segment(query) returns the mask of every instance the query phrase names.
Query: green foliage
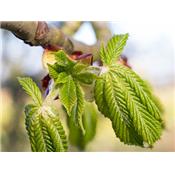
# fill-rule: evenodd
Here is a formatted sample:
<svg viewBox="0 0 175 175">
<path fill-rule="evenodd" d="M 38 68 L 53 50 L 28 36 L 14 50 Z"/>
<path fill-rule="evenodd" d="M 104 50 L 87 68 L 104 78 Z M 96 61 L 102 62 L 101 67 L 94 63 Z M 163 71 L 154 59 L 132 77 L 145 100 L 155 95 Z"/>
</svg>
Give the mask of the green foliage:
<svg viewBox="0 0 175 175">
<path fill-rule="evenodd" d="M 81 130 L 81 129 L 76 127 L 74 120 L 73 122 L 73 118 L 67 118 L 68 122 L 69 132 L 69 140 L 71 144 L 77 147 L 81 150 L 84 150 L 89 142 L 94 138 L 96 132 L 97 118 L 98 115 L 97 110 L 94 104 L 92 103 L 86 102 L 85 105 L 85 107 L 82 118 L 82 122 L 84 126 L 85 131 L 86 131 L 84 135 Z"/>
<path fill-rule="evenodd" d="M 40 91 L 36 84 L 30 79 L 32 78 L 18 78 L 19 81 L 25 91 L 33 98 L 34 104 L 30 104 L 25 106 L 25 119 L 26 129 L 28 133 L 31 145 L 31 147 L 32 151 L 37 152 L 53 151 L 54 152 L 66 151 L 67 149 L 67 140 L 64 129 L 63 128 L 61 122 L 58 117 L 58 114 L 49 106 L 47 106 L 43 105 L 43 104 Z"/>
<path fill-rule="evenodd" d="M 34 104 L 30 104 L 25 107 L 26 120 L 25 121 L 31 145 L 32 151 L 66 151 L 68 146 L 65 132 L 57 113 L 53 108 L 53 100 L 58 96 L 61 103 L 66 111 L 69 130 L 69 139 L 71 144 L 78 147 L 80 150 L 84 150 L 89 142 L 94 138 L 96 131 L 97 115 L 98 115 L 93 103 L 87 103 L 86 100 L 92 102 L 95 97 L 95 101 L 99 110 L 103 115 L 111 120 L 114 131 L 117 137 L 126 144 L 144 147 L 152 147 L 155 142 L 160 138 L 164 124 L 161 117 L 163 109 L 158 99 L 153 94 L 149 84 L 140 78 L 135 72 L 128 68 L 117 63 L 117 59 L 119 58 L 128 38 L 128 34 L 113 36 L 104 48 L 103 44 L 100 50 L 100 56 L 105 66 L 103 67 L 91 66 L 80 61 L 73 60 L 62 50 L 54 53 L 56 62 L 54 65 L 48 64 L 49 75 L 54 80 L 54 84 L 51 88 L 51 91 L 43 102 L 40 90 L 31 78 L 18 78 L 19 82 L 27 93 L 32 97 Z"/>
<path fill-rule="evenodd" d="M 79 83 L 80 82 L 76 82 L 75 84 L 76 88 L 76 102 L 73 108 L 71 113 L 71 117 L 73 120 L 75 124 L 75 125 L 79 126 L 82 131 L 83 134 L 85 134 L 85 130 L 82 122 L 82 117 L 84 110 L 85 101 L 84 97 L 84 93 Z"/>
<path fill-rule="evenodd" d="M 66 109 L 68 113 L 69 116 L 71 112 L 73 107 L 74 107 L 75 104 L 77 99 L 76 94 L 76 87 L 72 77 L 69 75 L 66 82 L 65 83 L 60 85 L 59 90 L 59 95 L 61 102 L 64 106 Z"/>
<path fill-rule="evenodd" d="M 100 69 L 98 67 L 90 66 L 83 64 L 79 61 L 75 62 L 68 57 L 63 51 L 59 51 L 55 53 L 57 62 L 53 65 L 49 65 L 48 63 L 49 73 L 49 75 L 55 80 L 58 78 L 59 74 L 63 72 L 67 74 L 67 75 L 71 75 L 73 79 L 77 80 L 82 83 L 89 84 L 91 84 L 94 80 L 98 78 L 98 76 L 96 76 L 100 73 Z"/>
<path fill-rule="evenodd" d="M 18 80 L 22 87 L 26 92 L 27 94 L 31 96 L 35 104 L 35 105 L 40 106 L 42 105 L 42 96 L 40 91 L 36 84 L 35 84 L 31 78 L 26 77 L 20 78 L 22 77 L 18 77 Z"/>
<path fill-rule="evenodd" d="M 122 52 L 128 38 L 128 34 L 123 34 L 125 35 L 114 35 L 108 42 L 106 48 L 105 48 L 103 44 L 100 49 L 100 56 L 104 64 L 109 65 L 117 61 L 117 60 L 121 54 L 121 52 Z"/>
<path fill-rule="evenodd" d="M 163 106 L 158 98 L 159 97 L 154 96 L 152 92 L 153 92 L 153 90 L 150 84 L 148 83 L 150 82 L 145 81 L 141 84 L 145 87 L 144 88 L 150 96 L 150 97 L 154 102 L 159 109 L 159 110 L 162 116 L 163 112 L 164 114 L 164 110 Z"/>
<path fill-rule="evenodd" d="M 65 107 L 69 117 L 71 117 L 77 127 L 78 126 L 82 131 L 84 135 L 85 131 L 82 122 L 82 116 L 84 109 L 85 98 L 84 97 L 84 92 L 81 86 L 83 84 L 87 84 L 87 85 L 91 84 L 98 78 L 97 74 L 99 74 L 100 70 L 99 68 L 91 66 L 86 65 L 79 62 L 75 62 L 70 59 L 63 51 L 59 51 L 55 53 L 57 62 L 53 65 L 48 65 L 49 70 L 49 74 L 54 80 L 55 85 L 58 90 L 59 97 L 62 104 Z"/>
<path fill-rule="evenodd" d="M 79 64 L 78 63 L 75 69 L 78 68 L 76 71 L 73 72 L 73 76 L 80 82 L 84 84 L 88 84 L 89 85 L 93 83 L 94 81 L 95 80 L 99 78 L 98 76 L 100 72 L 100 69 L 97 67 L 90 66 L 86 67 L 84 67 L 81 71 L 79 68 L 81 65 Z M 79 67 L 77 66 L 79 65 Z"/>
<path fill-rule="evenodd" d="M 84 101 L 85 101 L 84 97 L 84 93 L 78 81 L 74 80 L 71 75 L 68 75 L 68 76 L 61 79 L 60 80 L 60 81 L 58 80 L 61 74 L 64 73 L 63 71 L 62 73 L 58 74 L 58 79 L 54 82 L 60 86 L 58 86 L 59 90 L 59 94 L 60 100 L 64 107 L 65 107 L 68 114 L 74 121 L 77 126 L 81 128 L 82 132 L 85 133 L 85 131 L 82 122 L 82 116 L 84 108 Z"/>
<path fill-rule="evenodd" d="M 160 112 L 154 101 L 152 99 L 152 95 L 148 88 L 146 88 L 143 80 L 131 70 L 127 68 L 122 65 L 116 64 L 116 65 L 109 67 L 109 71 L 103 74 L 102 73 L 103 80 L 96 80 L 95 95 L 96 102 L 100 111 L 107 117 L 112 121 L 112 125 L 117 137 L 119 137 L 121 141 L 127 144 L 137 145 L 142 146 L 147 143 L 150 147 L 152 144 L 159 139 L 162 131 L 162 121 L 160 117 Z"/>
<path fill-rule="evenodd" d="M 55 64 L 56 65 L 52 65 L 48 64 L 49 74 L 52 79 L 56 80 L 59 73 L 60 73 L 59 70 L 60 67 L 59 66 Z M 63 69 L 62 67 L 61 71 Z"/>
<path fill-rule="evenodd" d="M 32 151 L 37 152 L 59 152 L 66 151 L 67 149 L 67 141 L 66 136 L 61 123 L 58 117 L 53 115 L 55 114 L 49 110 L 51 110 L 49 107 L 45 108 L 38 109 L 33 105 L 28 105 L 25 107 L 26 123 L 26 128 L 28 132 L 29 137 Z"/>
<path fill-rule="evenodd" d="M 160 137 L 162 131 L 163 123 L 161 118 L 162 108 L 158 100 L 152 93 L 149 87 L 146 82 L 141 79 L 135 72 L 128 68 L 122 65 L 116 63 L 116 58 L 120 55 L 122 50 L 126 43 L 128 37 L 128 33 L 124 35 L 115 36 L 109 41 L 106 47 L 102 46 L 100 51 L 100 55 L 102 60 L 106 67 L 103 67 L 101 75 L 102 79 L 96 80 L 95 91 L 95 100 L 97 104 L 99 111 L 107 117 L 112 121 L 112 125 L 116 135 L 120 140 L 126 144 L 136 145 L 144 147 L 146 144 L 151 147 Z"/>
<path fill-rule="evenodd" d="M 55 56 L 58 65 L 65 67 L 65 69 L 69 70 L 71 67 L 75 65 L 75 62 L 69 58 L 70 57 L 66 55 L 66 53 L 62 50 L 61 50 L 55 53 L 56 58 Z"/>
</svg>

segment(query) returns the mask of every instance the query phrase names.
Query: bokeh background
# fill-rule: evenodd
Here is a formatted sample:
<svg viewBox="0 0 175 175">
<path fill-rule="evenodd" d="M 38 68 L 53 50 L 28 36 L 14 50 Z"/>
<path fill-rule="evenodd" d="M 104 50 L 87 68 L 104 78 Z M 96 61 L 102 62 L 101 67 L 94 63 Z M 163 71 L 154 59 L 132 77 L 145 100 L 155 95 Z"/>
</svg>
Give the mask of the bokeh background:
<svg viewBox="0 0 175 175">
<path fill-rule="evenodd" d="M 160 99 L 164 107 L 165 112 L 163 117 L 166 123 L 166 127 L 161 138 L 152 149 L 141 148 L 133 146 L 128 146 L 123 144 L 116 138 L 109 119 L 99 116 L 96 135 L 94 139 L 86 146 L 86 151 L 175 151 L 175 84 L 175 72 L 174 67 L 175 61 L 172 37 L 173 39 L 173 34 L 167 25 L 159 24 L 145 24 L 121 22 L 105 22 L 112 34 L 130 33 L 129 39 L 123 53 L 127 57 L 132 68 L 153 86 L 154 92 Z M 0 126 L 1 151 L 30 151 L 30 146 L 24 123 L 24 116 L 23 112 L 24 106 L 29 99 L 21 89 L 16 78 L 18 76 L 31 76 L 36 82 L 40 83 L 40 81 L 46 73 L 43 69 L 41 59 L 43 51 L 42 47 L 32 47 L 25 44 L 11 33 L 4 30 L 0 30 L 0 38 L 1 67 L 0 71 L 1 83 L 0 95 L 1 99 L 0 108 L 1 115 Z M 87 44 L 94 44 L 96 41 L 96 36 L 90 22 L 83 22 L 78 30 L 72 34 L 74 38 Z M 47 22 L 58 27 L 63 26 L 65 22 Z M 75 148 L 70 151 L 77 151 Z"/>
</svg>

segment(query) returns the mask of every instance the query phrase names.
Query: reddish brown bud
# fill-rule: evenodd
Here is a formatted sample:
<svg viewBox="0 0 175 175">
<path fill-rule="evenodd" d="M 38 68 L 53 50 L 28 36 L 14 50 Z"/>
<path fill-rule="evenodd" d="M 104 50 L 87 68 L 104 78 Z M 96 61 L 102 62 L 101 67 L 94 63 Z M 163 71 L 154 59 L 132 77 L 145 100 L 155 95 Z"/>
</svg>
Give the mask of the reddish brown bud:
<svg viewBox="0 0 175 175">
<path fill-rule="evenodd" d="M 42 87 L 45 91 L 48 87 L 49 85 L 49 83 L 51 79 L 48 73 L 41 81 L 42 85 Z"/>
</svg>

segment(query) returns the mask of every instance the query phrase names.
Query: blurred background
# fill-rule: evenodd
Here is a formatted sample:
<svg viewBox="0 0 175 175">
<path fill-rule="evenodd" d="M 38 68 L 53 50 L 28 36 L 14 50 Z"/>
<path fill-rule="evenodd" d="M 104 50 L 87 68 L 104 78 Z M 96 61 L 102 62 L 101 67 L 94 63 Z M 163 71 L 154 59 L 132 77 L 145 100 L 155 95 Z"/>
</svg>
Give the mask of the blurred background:
<svg viewBox="0 0 175 175">
<path fill-rule="evenodd" d="M 161 138 L 152 149 L 141 148 L 133 146 L 128 146 L 123 144 L 116 138 L 112 128 L 110 120 L 101 116 L 98 117 L 95 137 L 86 147 L 85 151 L 175 151 L 175 71 L 174 67 L 175 61 L 172 37 L 173 39 L 173 34 L 167 25 L 159 24 L 146 24 L 119 22 L 105 22 L 101 23 L 99 29 L 98 26 L 89 22 L 47 22 L 51 25 L 54 25 L 61 28 L 66 34 L 71 35 L 76 39 L 90 45 L 95 43 L 99 39 L 104 39 L 106 33 L 118 34 L 129 33 L 130 36 L 123 53 L 128 59 L 129 64 L 143 79 L 148 80 L 154 89 L 154 93 L 158 96 L 164 107 L 165 112 L 163 117 L 165 121 L 166 127 Z M 1 29 L 0 31 L 1 45 L 0 49 L 1 57 L 1 67 L 0 71 L 1 83 L 0 95 L 1 99 L 0 108 L 1 115 L 0 126 L 1 151 L 30 151 L 30 146 L 24 123 L 24 114 L 23 112 L 24 106 L 29 100 L 19 85 L 16 78 L 18 76 L 31 76 L 39 85 L 41 79 L 46 75 L 46 71 L 43 69 L 41 59 L 43 51 L 42 47 L 32 47 L 24 43 L 9 32 Z M 72 147 L 69 151 L 79 151 L 73 148 Z"/>
</svg>

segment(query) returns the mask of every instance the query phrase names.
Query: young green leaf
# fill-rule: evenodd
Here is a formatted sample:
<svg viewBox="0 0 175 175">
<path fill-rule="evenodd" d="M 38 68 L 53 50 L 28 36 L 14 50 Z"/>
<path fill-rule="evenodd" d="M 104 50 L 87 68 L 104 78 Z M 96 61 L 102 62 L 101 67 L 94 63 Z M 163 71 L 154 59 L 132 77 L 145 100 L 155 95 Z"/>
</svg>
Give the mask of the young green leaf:
<svg viewBox="0 0 175 175">
<path fill-rule="evenodd" d="M 40 91 L 37 85 L 36 84 L 31 78 L 27 77 L 18 77 L 18 80 L 23 89 L 25 90 L 27 94 L 31 96 L 35 104 L 35 105 L 40 106 L 42 105 L 42 96 Z"/>
<path fill-rule="evenodd" d="M 41 122 L 43 135 L 46 146 L 48 152 L 63 152 L 67 150 L 67 140 L 65 135 L 65 131 L 64 131 L 60 121 L 58 117 L 49 116 L 48 118 L 44 117 L 41 117 Z"/>
<path fill-rule="evenodd" d="M 147 93 L 149 94 L 151 98 L 154 102 L 158 108 L 162 116 L 163 112 L 164 114 L 164 109 L 162 103 L 161 103 L 159 98 L 155 96 L 154 96 L 152 92 L 153 92 L 153 90 L 150 84 L 148 84 L 150 83 L 144 80 L 143 84 L 142 85 Z"/>
<path fill-rule="evenodd" d="M 62 50 L 59 51 L 55 53 L 57 63 L 56 61 L 56 63 L 61 66 L 66 67 L 70 67 L 75 65 L 76 63 L 72 60 L 70 59 L 68 55 L 66 55 L 66 53 Z"/>
<path fill-rule="evenodd" d="M 78 125 L 80 129 L 81 129 L 83 134 L 85 134 L 85 130 L 82 122 L 82 116 L 84 111 L 85 101 L 84 97 L 84 93 L 79 83 L 79 82 L 76 81 L 75 83 L 76 91 L 76 99 L 77 99 L 75 104 L 71 113 L 71 116 L 69 117 L 73 118 L 74 121 L 76 125 Z"/>
<path fill-rule="evenodd" d="M 109 118 L 112 122 L 112 126 L 114 130 L 117 137 L 119 137 L 120 141 L 126 143 L 124 144 L 133 145 L 143 146 L 143 140 L 141 136 L 140 137 L 131 123 L 131 121 L 128 115 L 128 112 L 125 112 L 124 106 L 124 104 L 121 104 L 121 109 L 119 106 L 116 95 L 114 93 L 113 95 L 113 90 L 111 84 L 111 80 L 108 80 L 108 75 L 106 74 L 107 75 L 103 75 L 103 80 L 98 80 L 96 81 L 95 92 L 95 100 L 99 110 L 104 116 Z M 107 97 L 106 96 L 107 93 Z"/>
<path fill-rule="evenodd" d="M 113 128 L 115 132 L 117 137 L 119 137 L 121 141 L 127 144 L 131 144 L 135 145 L 144 146 L 144 142 L 151 146 L 159 139 L 162 131 L 162 121 L 160 115 L 160 111 L 143 85 L 143 80 L 131 70 L 127 68 L 122 65 L 116 64 L 115 66 L 111 66 L 108 72 L 104 74 L 102 74 L 103 80 L 96 80 L 95 95 L 96 102 L 100 111 L 107 117 L 112 121 Z"/>
<path fill-rule="evenodd" d="M 42 126 L 40 124 L 40 120 L 41 116 L 37 115 L 36 116 L 30 119 L 30 125 L 25 128 L 29 127 L 28 128 L 28 133 L 30 141 L 32 151 L 35 152 L 47 152 L 47 148 L 45 143 L 42 131 Z"/>
<path fill-rule="evenodd" d="M 98 113 L 96 107 L 94 103 L 90 103 L 86 102 L 85 104 L 85 108 L 83 116 L 83 124 L 86 132 L 83 139 L 84 145 L 84 147 L 94 138 L 96 133 L 97 119 Z"/>
<path fill-rule="evenodd" d="M 73 118 L 69 117 L 67 119 L 68 124 L 69 128 L 69 140 L 71 144 L 77 147 L 81 150 L 85 150 L 85 149 L 87 145 L 94 137 L 96 132 L 97 118 L 98 115 L 96 107 L 93 103 L 87 103 L 86 101 L 85 105 L 85 109 L 83 113 L 82 119 L 83 125 L 85 129 L 85 134 L 83 134 L 80 128 L 76 126 L 75 122 L 74 122 Z"/>
<path fill-rule="evenodd" d="M 32 104 L 29 104 L 25 106 L 24 112 L 26 117 L 25 118 L 25 124 L 27 132 L 30 132 L 28 131 L 30 123 L 33 117 L 35 117 L 35 114 L 36 116 L 39 110 L 39 107 Z"/>
<path fill-rule="evenodd" d="M 59 73 L 54 65 L 47 64 L 49 72 L 50 77 L 54 79 L 55 80 L 56 80 Z"/>
<path fill-rule="evenodd" d="M 123 81 L 124 82 L 129 83 L 131 87 L 132 87 L 136 94 L 140 99 L 143 104 L 147 107 L 148 112 L 150 112 L 156 119 L 161 121 L 162 122 L 160 111 L 154 100 L 155 97 L 154 96 L 146 85 L 145 83 L 135 72 L 128 68 L 122 65 L 116 64 L 118 65 L 112 66 L 111 67 L 111 71 L 116 73 L 117 71 L 117 76 L 121 78 Z"/>
<path fill-rule="evenodd" d="M 104 95 L 105 91 L 105 75 L 103 75 L 102 74 L 101 79 L 96 80 L 95 84 L 94 93 L 95 101 L 97 105 L 100 112 L 106 117 L 108 116 L 108 108 L 106 99 Z"/>
<path fill-rule="evenodd" d="M 96 76 L 93 74 L 88 72 L 84 72 L 84 73 L 77 74 L 75 77 L 76 79 L 82 83 L 88 84 L 92 84 L 97 77 L 98 76 Z"/>
<path fill-rule="evenodd" d="M 87 67 L 78 72 L 76 72 L 76 75 L 74 72 L 73 76 L 80 82 L 86 84 L 92 84 L 95 80 L 99 78 L 100 70 L 98 67 L 88 66 L 90 67 Z"/>
<path fill-rule="evenodd" d="M 114 35 L 108 42 L 106 48 L 104 48 L 103 44 L 100 49 L 100 56 L 104 64 L 109 65 L 110 65 L 115 62 L 116 62 L 119 57 L 121 54 L 128 38 L 128 34 L 123 34 L 125 35 Z"/>
<path fill-rule="evenodd" d="M 67 149 L 67 141 L 66 136 L 61 123 L 58 117 L 56 116 L 55 115 L 53 111 L 49 113 L 50 109 L 51 108 L 44 108 L 45 111 L 43 111 L 43 108 L 41 113 L 41 108 L 37 108 L 36 106 L 32 105 L 28 105 L 25 107 L 25 111 L 26 119 L 25 117 L 26 128 L 28 132 L 29 137 L 32 151 L 37 152 L 55 152 L 66 151 Z"/>
<path fill-rule="evenodd" d="M 58 74 L 55 82 L 56 85 L 63 84 L 67 82 L 69 78 L 69 76 L 66 72 L 62 72 Z"/>
<path fill-rule="evenodd" d="M 71 75 L 70 74 L 67 78 L 67 81 L 63 84 L 60 86 L 59 91 L 59 96 L 62 104 L 63 104 L 67 111 L 69 115 L 70 115 L 73 108 L 76 103 L 77 98 L 76 93 L 76 88 L 75 84 Z"/>
<path fill-rule="evenodd" d="M 73 75 L 75 75 L 79 73 L 88 67 L 88 65 L 77 62 L 74 67 L 73 67 L 71 72 L 72 72 Z"/>
<path fill-rule="evenodd" d="M 56 80 L 59 73 L 67 71 L 65 69 L 65 67 L 61 66 L 56 63 L 53 65 L 47 64 L 49 72 L 50 77 L 54 79 L 55 80 Z"/>
</svg>

